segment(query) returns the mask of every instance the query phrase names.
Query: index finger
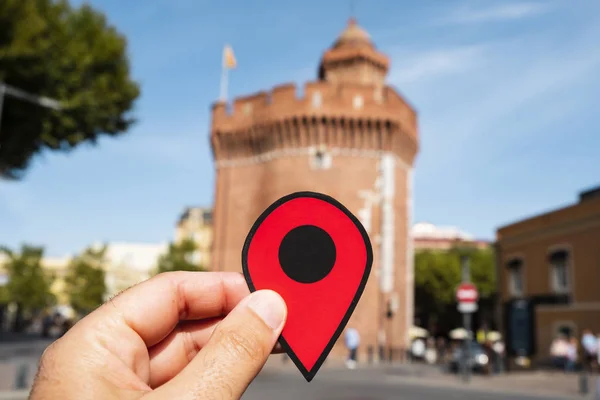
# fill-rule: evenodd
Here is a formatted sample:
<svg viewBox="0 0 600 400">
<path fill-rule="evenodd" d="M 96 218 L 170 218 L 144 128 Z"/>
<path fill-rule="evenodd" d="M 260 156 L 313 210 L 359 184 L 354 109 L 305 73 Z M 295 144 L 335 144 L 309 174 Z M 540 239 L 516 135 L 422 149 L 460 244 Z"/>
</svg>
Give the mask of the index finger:
<svg viewBox="0 0 600 400">
<path fill-rule="evenodd" d="M 225 315 L 234 308 L 240 300 L 250 293 L 242 274 L 231 272 L 188 272 L 178 271 L 160 274 L 127 290 L 103 305 L 88 317 L 99 323 L 103 319 L 112 319 L 116 317 L 137 333 L 148 348 L 159 342 L 171 332 L 180 320 L 206 319 Z"/>
</svg>

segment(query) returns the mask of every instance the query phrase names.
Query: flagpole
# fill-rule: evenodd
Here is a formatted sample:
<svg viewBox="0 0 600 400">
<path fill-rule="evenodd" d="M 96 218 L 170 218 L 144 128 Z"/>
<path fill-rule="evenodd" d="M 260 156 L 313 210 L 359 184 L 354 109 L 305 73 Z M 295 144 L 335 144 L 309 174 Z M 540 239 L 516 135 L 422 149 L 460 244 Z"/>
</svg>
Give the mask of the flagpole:
<svg viewBox="0 0 600 400">
<path fill-rule="evenodd" d="M 228 101 L 227 100 L 228 82 L 228 68 L 225 67 L 227 66 L 223 66 L 222 69 L 220 88 L 220 100 L 224 102 Z"/>
<path fill-rule="evenodd" d="M 228 73 L 227 56 L 226 52 L 227 46 L 225 46 L 223 50 L 222 59 L 222 69 L 221 73 L 220 92 L 220 99 L 223 103 L 227 101 L 228 83 Z"/>
</svg>

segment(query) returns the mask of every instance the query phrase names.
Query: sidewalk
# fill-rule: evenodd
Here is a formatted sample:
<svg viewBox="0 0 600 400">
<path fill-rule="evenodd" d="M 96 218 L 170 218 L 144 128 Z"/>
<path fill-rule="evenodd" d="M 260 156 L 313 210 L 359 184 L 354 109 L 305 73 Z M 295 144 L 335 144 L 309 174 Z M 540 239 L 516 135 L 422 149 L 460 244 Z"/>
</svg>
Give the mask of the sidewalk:
<svg viewBox="0 0 600 400">
<path fill-rule="evenodd" d="M 424 384 L 453 387 L 460 387 L 489 392 L 514 393 L 533 396 L 545 397 L 578 398 L 592 398 L 595 390 L 597 376 L 590 377 L 588 387 L 589 394 L 584 397 L 579 393 L 579 383 L 580 375 L 574 374 L 567 375 L 563 373 L 535 372 L 524 372 L 503 374 L 494 376 L 487 376 L 473 375 L 468 383 L 463 382 L 461 375 L 451 374 L 444 374 L 440 372 L 427 374 L 388 374 L 388 380 L 392 383 L 409 382 L 420 382 Z"/>
<path fill-rule="evenodd" d="M 546 398 L 590 399 L 594 397 L 598 376 L 590 376 L 588 383 L 588 395 L 582 396 L 579 392 L 580 374 L 565 374 L 561 372 L 516 372 L 492 376 L 472 375 L 469 383 L 463 383 L 461 375 L 444 373 L 440 367 L 426 365 L 421 363 L 407 364 L 398 364 L 360 365 L 356 371 L 349 371 L 344 368 L 343 363 L 334 361 L 323 366 L 319 374 L 323 379 L 344 380 L 360 380 L 379 381 L 385 384 L 398 385 L 405 384 L 459 388 L 485 392 L 510 393 Z M 291 361 L 283 363 L 279 355 L 271 359 L 264 368 L 263 373 L 274 376 L 281 373 L 299 373 Z"/>
<path fill-rule="evenodd" d="M 6 391 L 21 387 L 27 387 L 31 385 L 36 373 L 39 359 L 45 349 L 53 340 L 42 338 L 38 335 L 17 334 L 2 332 L 0 334 L 0 391 Z"/>
<path fill-rule="evenodd" d="M 29 395 L 29 390 L 22 390 L 20 391 L 0 391 L 0 400 L 27 400 L 27 399 Z"/>
<path fill-rule="evenodd" d="M 438 368 L 420 364 L 404 364 L 362 365 L 355 370 L 348 370 L 343 367 L 343 363 L 333 360 L 322 367 L 316 379 L 333 382 L 340 384 L 344 382 L 364 382 L 401 387 L 402 385 L 456 388 L 482 393 L 482 399 L 486 393 L 494 393 L 513 394 L 533 397 L 557 399 L 593 399 L 598 376 L 591 377 L 589 381 L 589 393 L 585 396 L 579 394 L 579 374 L 566 374 L 558 372 L 524 372 L 505 374 L 494 376 L 484 376 L 474 375 L 469 383 L 464 383 L 459 375 L 444 373 Z M 290 359 L 283 364 L 281 356 L 275 356 L 270 359 L 261 373 L 266 379 L 276 380 L 284 374 L 300 374 Z M 0 400 L 26 400 L 29 391 L 0 391 Z"/>
</svg>

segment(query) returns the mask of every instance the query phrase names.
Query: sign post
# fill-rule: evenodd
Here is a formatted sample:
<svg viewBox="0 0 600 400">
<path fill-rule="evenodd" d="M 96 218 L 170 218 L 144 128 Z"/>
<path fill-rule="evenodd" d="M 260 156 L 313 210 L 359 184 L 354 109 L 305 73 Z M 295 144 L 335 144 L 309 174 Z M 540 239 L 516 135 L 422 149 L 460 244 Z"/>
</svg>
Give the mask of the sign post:
<svg viewBox="0 0 600 400">
<path fill-rule="evenodd" d="M 462 277 L 462 282 L 458 287 L 456 291 L 456 296 L 458 304 L 458 311 L 463 314 L 463 326 L 467 333 L 462 354 L 462 374 L 464 382 L 469 382 L 471 377 L 471 344 L 472 338 L 471 329 L 471 322 L 472 313 L 477 311 L 478 292 L 476 286 L 470 282 L 470 271 L 469 260 L 467 256 L 461 257 Z"/>
</svg>

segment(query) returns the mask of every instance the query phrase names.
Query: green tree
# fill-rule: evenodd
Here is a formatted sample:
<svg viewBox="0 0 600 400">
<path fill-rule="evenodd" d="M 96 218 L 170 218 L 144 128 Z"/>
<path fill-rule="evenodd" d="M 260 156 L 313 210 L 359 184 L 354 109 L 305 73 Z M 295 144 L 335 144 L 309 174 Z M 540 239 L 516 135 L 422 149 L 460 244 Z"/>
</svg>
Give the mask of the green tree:
<svg viewBox="0 0 600 400">
<path fill-rule="evenodd" d="M 1 123 L 0 144 L 0 178 L 17 179 L 22 177 L 33 156 L 45 150 L 57 150 L 68 151 L 83 143 L 95 143 L 101 135 L 117 135 L 125 132 L 134 121 L 129 112 L 139 94 L 138 84 L 131 79 L 129 63 L 126 53 L 126 39 L 112 26 L 108 23 L 104 15 L 86 4 L 76 8 L 70 6 L 68 0 L 1 0 L 0 5 L 0 81 L 36 95 L 45 96 L 59 100 L 64 108 L 60 110 L 52 110 L 9 96 L 5 96 Z"/>
<path fill-rule="evenodd" d="M 159 257 L 156 273 L 159 273 L 173 271 L 201 271 L 205 269 L 194 260 L 194 255 L 197 250 L 197 245 L 192 239 L 186 239 L 178 243 L 170 243 L 167 252 Z"/>
<path fill-rule="evenodd" d="M 106 291 L 105 276 L 105 260 L 106 246 L 99 248 L 88 248 L 83 252 L 71 260 L 65 282 L 69 292 L 71 307 L 80 314 L 87 314 L 103 303 Z"/>
<path fill-rule="evenodd" d="M 45 272 L 42 267 L 43 248 L 27 245 L 23 245 L 18 253 L 6 248 L 1 248 L 2 252 L 7 258 L 4 267 L 9 277 L 9 281 L 4 288 L 3 293 L 4 300 L 11 303 L 15 303 L 17 307 L 15 322 L 13 328 L 16 332 L 24 328 L 23 319 L 23 315 L 30 315 L 47 307 L 55 304 L 55 296 L 50 292 L 51 281 L 50 277 Z"/>
<path fill-rule="evenodd" d="M 494 253 L 493 248 L 489 247 L 484 249 L 468 249 L 461 251 L 469 257 L 470 263 L 471 280 L 477 287 L 481 298 L 488 298 L 497 292 L 496 281 Z"/>
<path fill-rule="evenodd" d="M 460 284 L 462 276 L 461 271 L 461 255 L 467 255 L 470 261 L 471 281 L 477 286 L 481 299 L 489 299 L 496 291 L 494 258 L 493 249 L 455 248 L 448 251 L 417 251 L 415 255 L 415 302 L 420 312 L 436 319 L 443 320 L 447 324 L 453 324 L 453 320 L 457 315 L 455 308 L 455 298 L 456 288 Z"/>
</svg>

